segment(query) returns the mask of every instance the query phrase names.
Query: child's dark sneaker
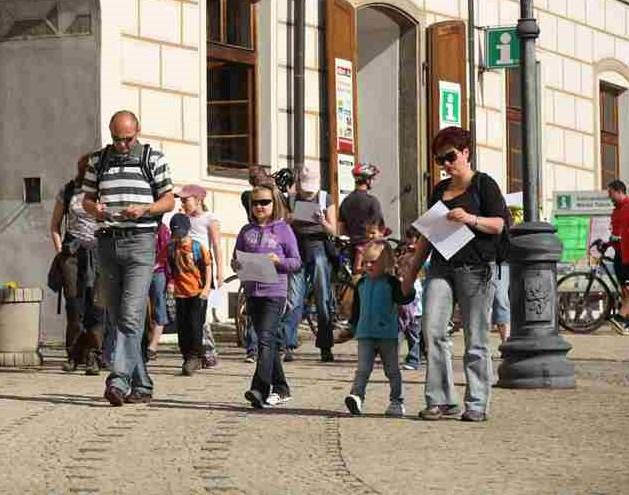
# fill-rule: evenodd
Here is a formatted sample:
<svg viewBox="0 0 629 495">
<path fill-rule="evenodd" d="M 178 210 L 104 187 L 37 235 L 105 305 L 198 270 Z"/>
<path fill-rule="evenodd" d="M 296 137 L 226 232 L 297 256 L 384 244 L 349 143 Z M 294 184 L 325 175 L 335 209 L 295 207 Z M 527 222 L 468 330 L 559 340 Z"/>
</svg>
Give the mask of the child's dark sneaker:
<svg viewBox="0 0 629 495">
<path fill-rule="evenodd" d="M 65 372 L 72 372 L 76 370 L 77 368 L 77 363 L 72 359 L 68 359 L 68 361 L 62 365 L 62 370 Z"/>
<path fill-rule="evenodd" d="M 259 409 L 264 408 L 264 400 L 261 393 L 259 391 L 251 389 L 245 392 L 245 397 L 250 403 L 252 407 Z"/>
<path fill-rule="evenodd" d="M 348 409 L 352 415 L 360 415 L 362 411 L 362 402 L 361 398 L 356 395 L 351 394 L 345 397 L 345 404 Z"/>
<path fill-rule="evenodd" d="M 384 414 L 387 416 L 396 417 L 403 417 L 405 414 L 405 408 L 403 403 L 398 401 L 391 401 Z"/>
<path fill-rule="evenodd" d="M 321 362 L 334 362 L 334 356 L 330 348 L 322 348 L 321 351 Z"/>
<path fill-rule="evenodd" d="M 287 349 L 284 355 L 283 361 L 286 362 L 291 362 L 295 360 L 294 351 L 291 349 Z"/>
<path fill-rule="evenodd" d="M 87 357 L 86 362 L 86 369 L 85 374 L 89 376 L 96 376 L 100 374 L 100 367 L 98 362 L 96 352 L 90 352 Z"/>
<path fill-rule="evenodd" d="M 201 368 L 201 360 L 196 357 L 192 357 L 185 360 L 182 366 L 182 375 L 187 376 L 192 376 L 195 372 Z"/>
</svg>

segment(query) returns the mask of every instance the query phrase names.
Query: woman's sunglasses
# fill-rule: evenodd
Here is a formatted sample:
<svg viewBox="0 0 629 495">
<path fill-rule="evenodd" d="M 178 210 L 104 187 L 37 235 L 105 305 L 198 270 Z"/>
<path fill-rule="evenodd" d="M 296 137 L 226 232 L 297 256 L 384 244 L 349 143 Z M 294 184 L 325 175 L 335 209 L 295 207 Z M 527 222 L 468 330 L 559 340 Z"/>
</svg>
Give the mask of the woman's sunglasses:
<svg viewBox="0 0 629 495">
<path fill-rule="evenodd" d="M 267 206 L 273 203 L 273 200 L 271 199 L 262 199 L 260 200 L 252 200 L 251 203 L 253 207 L 260 206 Z"/>
<path fill-rule="evenodd" d="M 458 154 L 456 149 L 454 149 L 440 155 L 437 155 L 435 158 L 436 163 L 440 166 L 444 166 L 446 161 L 449 163 L 453 163 L 457 158 Z"/>
</svg>

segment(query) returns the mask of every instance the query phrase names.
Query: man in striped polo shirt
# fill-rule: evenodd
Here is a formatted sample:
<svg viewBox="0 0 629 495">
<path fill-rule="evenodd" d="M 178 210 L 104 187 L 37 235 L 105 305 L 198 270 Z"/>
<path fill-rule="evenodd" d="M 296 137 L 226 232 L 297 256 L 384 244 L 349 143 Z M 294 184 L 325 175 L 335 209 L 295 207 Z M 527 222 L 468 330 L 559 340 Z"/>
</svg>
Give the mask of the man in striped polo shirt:
<svg viewBox="0 0 629 495">
<path fill-rule="evenodd" d="M 175 204 L 169 167 L 162 153 L 141 145 L 137 140 L 140 129 L 138 120 L 131 111 L 119 111 L 111 118 L 110 127 L 113 144 L 92 155 L 83 183 L 84 209 L 98 220 L 100 226 L 97 231 L 99 260 L 102 272 L 102 292 L 110 323 L 116 331 L 116 341 L 111 372 L 106 381 L 105 396 L 114 407 L 126 403 L 150 402 L 154 386 L 144 363 L 141 347 L 148 293 L 154 267 L 155 249 L 155 234 L 161 214 L 172 210 Z"/>
</svg>

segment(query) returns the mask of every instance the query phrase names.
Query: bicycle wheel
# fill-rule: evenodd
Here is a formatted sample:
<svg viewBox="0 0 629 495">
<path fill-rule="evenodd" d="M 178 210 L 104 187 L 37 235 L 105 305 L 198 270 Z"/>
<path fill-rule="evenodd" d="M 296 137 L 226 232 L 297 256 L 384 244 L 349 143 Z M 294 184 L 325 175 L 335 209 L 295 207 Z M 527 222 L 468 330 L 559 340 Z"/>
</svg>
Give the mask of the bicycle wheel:
<svg viewBox="0 0 629 495">
<path fill-rule="evenodd" d="M 581 334 L 590 333 L 596 330 L 609 318 L 613 305 L 613 299 L 609 288 L 601 278 L 590 272 L 579 272 L 566 275 L 559 280 L 557 286 L 557 307 L 559 323 L 562 327 L 572 332 Z"/>
</svg>

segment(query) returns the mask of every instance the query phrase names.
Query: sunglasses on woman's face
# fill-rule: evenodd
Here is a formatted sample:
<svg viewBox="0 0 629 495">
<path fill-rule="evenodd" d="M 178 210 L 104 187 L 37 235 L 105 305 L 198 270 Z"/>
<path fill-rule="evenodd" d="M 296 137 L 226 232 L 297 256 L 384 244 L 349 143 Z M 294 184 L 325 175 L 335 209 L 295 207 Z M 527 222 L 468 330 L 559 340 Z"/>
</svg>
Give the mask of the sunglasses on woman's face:
<svg viewBox="0 0 629 495">
<path fill-rule="evenodd" d="M 252 200 L 251 204 L 252 204 L 253 207 L 260 206 L 268 206 L 272 204 L 274 200 L 270 199 L 261 199 L 259 200 Z"/>
<path fill-rule="evenodd" d="M 435 158 L 436 163 L 440 166 L 444 166 L 446 162 L 450 163 L 451 164 L 455 162 L 458 156 L 458 153 L 456 149 L 453 149 L 443 154 L 439 155 L 438 154 Z"/>
</svg>

